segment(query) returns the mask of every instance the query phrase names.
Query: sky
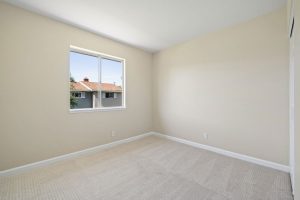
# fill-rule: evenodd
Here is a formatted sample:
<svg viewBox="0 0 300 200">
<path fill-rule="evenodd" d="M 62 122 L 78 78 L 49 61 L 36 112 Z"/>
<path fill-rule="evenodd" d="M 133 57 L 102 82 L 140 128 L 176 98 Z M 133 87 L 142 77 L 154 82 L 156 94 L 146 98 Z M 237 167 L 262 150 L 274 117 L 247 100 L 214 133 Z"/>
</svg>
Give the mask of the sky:
<svg viewBox="0 0 300 200">
<path fill-rule="evenodd" d="M 99 82 L 98 59 L 98 58 L 93 56 L 72 52 L 70 52 L 70 76 L 74 78 L 76 82 L 83 81 L 84 77 L 88 77 L 90 82 Z M 116 83 L 116 85 L 122 85 L 122 63 L 120 62 L 102 58 L 101 67 L 101 82 L 104 83 Z"/>
</svg>

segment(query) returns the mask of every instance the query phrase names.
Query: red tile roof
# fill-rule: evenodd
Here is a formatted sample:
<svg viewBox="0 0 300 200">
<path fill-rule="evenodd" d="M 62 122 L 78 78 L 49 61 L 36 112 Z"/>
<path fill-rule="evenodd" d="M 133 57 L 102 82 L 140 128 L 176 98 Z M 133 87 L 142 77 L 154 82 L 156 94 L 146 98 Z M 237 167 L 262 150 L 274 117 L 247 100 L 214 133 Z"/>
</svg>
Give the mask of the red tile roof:
<svg viewBox="0 0 300 200">
<path fill-rule="evenodd" d="M 87 90 L 89 89 L 83 86 L 83 85 L 78 82 L 70 82 L 71 87 L 71 91 L 89 91 L 91 90 Z"/>
<path fill-rule="evenodd" d="M 71 91 L 87 91 L 85 92 L 92 91 L 100 91 L 98 90 L 109 92 L 122 92 L 122 87 L 114 84 L 108 83 L 101 83 L 85 81 L 82 81 L 78 82 L 70 82 L 71 86 Z"/>
</svg>

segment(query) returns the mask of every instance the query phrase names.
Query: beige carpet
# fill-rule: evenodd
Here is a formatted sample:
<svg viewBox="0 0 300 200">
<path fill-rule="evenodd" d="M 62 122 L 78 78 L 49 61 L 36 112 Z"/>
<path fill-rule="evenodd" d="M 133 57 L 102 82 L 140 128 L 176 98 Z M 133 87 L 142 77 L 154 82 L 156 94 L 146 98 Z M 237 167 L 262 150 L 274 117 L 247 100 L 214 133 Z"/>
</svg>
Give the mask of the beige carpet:
<svg viewBox="0 0 300 200">
<path fill-rule="evenodd" d="M 30 200 L 40 199 L 47 200 L 69 200 L 73 199 L 84 200 L 288 200 L 292 199 L 289 174 L 238 160 L 188 146 L 157 137 L 151 136 L 140 140 L 88 155 L 54 164 L 17 175 L 6 177 L 0 177 L 0 200 L 7 200 L 23 199 Z"/>
</svg>

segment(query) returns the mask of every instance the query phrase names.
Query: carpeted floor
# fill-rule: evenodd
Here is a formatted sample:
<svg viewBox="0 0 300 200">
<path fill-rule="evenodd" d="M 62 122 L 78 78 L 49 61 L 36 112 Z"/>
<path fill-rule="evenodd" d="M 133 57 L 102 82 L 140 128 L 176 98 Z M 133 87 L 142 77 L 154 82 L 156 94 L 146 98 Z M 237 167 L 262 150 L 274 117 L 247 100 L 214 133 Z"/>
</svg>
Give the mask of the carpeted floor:
<svg viewBox="0 0 300 200">
<path fill-rule="evenodd" d="M 40 199 L 47 200 L 125 200 L 292 200 L 290 180 L 287 173 L 263 167 L 203 150 L 195 148 L 154 136 L 150 136 L 146 138 L 92 154 L 56 163 L 46 167 L 39 168 L 17 175 L 5 177 L 0 177 L 0 200 L 19 200 L 23 199 L 30 200 Z"/>
</svg>

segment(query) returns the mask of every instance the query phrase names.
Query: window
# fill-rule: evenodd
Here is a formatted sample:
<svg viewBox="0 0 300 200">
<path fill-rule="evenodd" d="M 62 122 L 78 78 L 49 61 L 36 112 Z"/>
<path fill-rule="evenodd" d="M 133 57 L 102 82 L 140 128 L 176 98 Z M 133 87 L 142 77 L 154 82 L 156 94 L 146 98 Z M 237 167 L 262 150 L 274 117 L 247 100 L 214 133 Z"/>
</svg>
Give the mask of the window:
<svg viewBox="0 0 300 200">
<path fill-rule="evenodd" d="M 111 92 L 107 92 L 105 93 L 104 94 L 104 98 L 114 98 L 114 94 L 116 93 Z"/>
<path fill-rule="evenodd" d="M 95 110 L 112 109 L 125 108 L 124 67 L 125 60 L 123 59 L 83 49 L 76 47 L 72 47 L 69 54 L 70 58 L 70 110 Z"/>
<path fill-rule="evenodd" d="M 85 98 L 85 92 L 72 92 L 72 96 L 75 98 Z"/>
</svg>

